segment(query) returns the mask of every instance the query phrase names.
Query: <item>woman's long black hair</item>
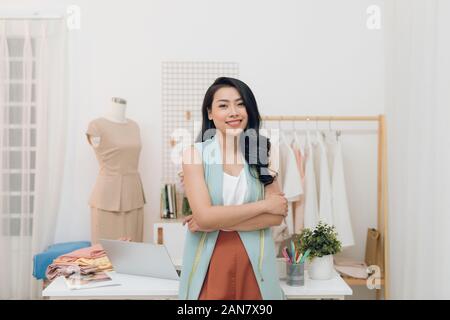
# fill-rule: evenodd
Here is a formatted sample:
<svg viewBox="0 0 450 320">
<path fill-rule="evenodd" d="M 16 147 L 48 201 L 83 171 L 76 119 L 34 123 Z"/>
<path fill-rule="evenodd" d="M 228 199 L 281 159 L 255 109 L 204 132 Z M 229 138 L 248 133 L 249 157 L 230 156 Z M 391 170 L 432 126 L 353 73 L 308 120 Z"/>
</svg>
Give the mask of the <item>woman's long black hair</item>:
<svg viewBox="0 0 450 320">
<path fill-rule="evenodd" d="M 258 176 L 254 177 L 258 179 L 265 185 L 269 185 L 274 181 L 274 177 L 269 174 L 268 165 L 269 154 L 271 145 L 269 139 L 259 133 L 261 122 L 261 118 L 258 109 L 256 100 L 252 91 L 245 83 L 238 79 L 227 77 L 219 77 L 214 82 L 206 91 L 202 107 L 202 128 L 200 133 L 196 140 L 202 142 L 212 137 L 215 133 L 215 126 L 213 120 L 209 120 L 207 111 L 211 111 L 214 95 L 220 88 L 227 87 L 233 87 L 238 91 L 244 103 L 248 117 L 248 122 L 244 132 L 240 134 L 239 141 L 239 146 L 241 151 L 250 167 L 256 169 Z M 250 171 L 253 177 L 252 169 Z"/>
</svg>

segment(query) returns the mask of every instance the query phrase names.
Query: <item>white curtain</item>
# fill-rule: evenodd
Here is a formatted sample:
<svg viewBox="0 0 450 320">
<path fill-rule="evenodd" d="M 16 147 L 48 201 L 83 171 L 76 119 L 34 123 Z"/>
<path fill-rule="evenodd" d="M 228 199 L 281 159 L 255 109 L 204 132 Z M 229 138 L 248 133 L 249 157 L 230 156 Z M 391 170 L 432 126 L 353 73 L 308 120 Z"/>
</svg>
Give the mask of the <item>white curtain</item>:
<svg viewBox="0 0 450 320">
<path fill-rule="evenodd" d="M 389 199 L 391 299 L 450 299 L 450 135 L 448 130 L 450 117 L 450 0 L 395 0 L 386 2 L 386 111 L 388 128 L 387 137 L 388 141 Z"/>
<path fill-rule="evenodd" d="M 1 213 L 0 224 L 0 299 L 26 299 L 39 297 L 41 284 L 32 277 L 32 259 L 34 254 L 43 251 L 53 240 L 56 220 L 59 204 L 64 156 L 66 119 L 66 32 L 64 20 L 0 20 L 0 150 L 1 189 L 0 206 Z"/>
</svg>

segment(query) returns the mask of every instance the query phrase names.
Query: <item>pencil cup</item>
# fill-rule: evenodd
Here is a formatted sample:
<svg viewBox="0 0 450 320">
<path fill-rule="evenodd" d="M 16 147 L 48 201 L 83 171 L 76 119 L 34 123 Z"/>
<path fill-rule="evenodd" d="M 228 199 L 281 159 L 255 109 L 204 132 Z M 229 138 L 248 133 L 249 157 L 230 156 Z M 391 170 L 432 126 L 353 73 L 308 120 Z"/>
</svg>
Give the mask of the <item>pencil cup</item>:
<svg viewBox="0 0 450 320">
<path fill-rule="evenodd" d="M 277 258 L 277 268 L 280 281 L 281 280 L 285 280 L 286 278 L 286 262 L 285 258 Z"/>
<path fill-rule="evenodd" d="M 293 264 L 287 261 L 286 266 L 286 271 L 287 279 L 286 281 L 289 286 L 304 286 L 305 282 L 304 275 L 304 263 L 300 264 Z"/>
</svg>

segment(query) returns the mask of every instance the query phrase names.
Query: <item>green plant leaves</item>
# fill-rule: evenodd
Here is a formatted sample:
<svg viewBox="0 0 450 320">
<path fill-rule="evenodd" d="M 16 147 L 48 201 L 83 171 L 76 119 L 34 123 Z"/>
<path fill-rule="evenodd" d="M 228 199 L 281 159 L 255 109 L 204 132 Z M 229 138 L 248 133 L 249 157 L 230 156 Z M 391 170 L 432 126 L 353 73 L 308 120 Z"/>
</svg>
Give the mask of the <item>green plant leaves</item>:
<svg viewBox="0 0 450 320">
<path fill-rule="evenodd" d="M 304 253 L 308 249 L 312 250 L 311 251 L 309 256 L 309 260 L 315 257 L 321 257 L 326 255 L 335 254 L 341 251 L 341 242 L 337 238 L 337 233 L 334 226 L 329 225 L 321 221 L 314 230 L 307 228 L 303 229 L 301 233 L 293 235 L 293 240 L 296 246 L 299 247 L 301 252 Z"/>
</svg>

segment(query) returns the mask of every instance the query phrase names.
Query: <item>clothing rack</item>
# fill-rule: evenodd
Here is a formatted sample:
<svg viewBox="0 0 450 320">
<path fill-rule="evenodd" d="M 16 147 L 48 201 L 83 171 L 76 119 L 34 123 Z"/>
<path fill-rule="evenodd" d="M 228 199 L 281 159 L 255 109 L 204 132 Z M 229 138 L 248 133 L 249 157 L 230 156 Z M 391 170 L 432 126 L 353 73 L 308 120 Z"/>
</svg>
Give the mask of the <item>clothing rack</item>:
<svg viewBox="0 0 450 320">
<path fill-rule="evenodd" d="M 366 121 L 378 123 L 378 158 L 377 197 L 377 228 L 381 235 L 381 239 L 379 249 L 379 253 L 382 259 L 382 263 L 381 286 L 384 287 L 384 295 L 385 299 L 389 299 L 389 249 L 388 226 L 388 208 L 387 185 L 387 139 L 386 131 L 385 116 L 381 114 L 373 116 L 327 116 L 295 115 L 287 116 L 279 115 L 261 116 L 263 121 L 309 121 L 313 122 L 324 121 L 332 122 L 337 121 Z M 346 282 L 351 285 L 366 285 L 366 279 L 350 279 Z M 379 299 L 381 294 L 381 290 L 377 290 L 377 299 Z"/>
</svg>

